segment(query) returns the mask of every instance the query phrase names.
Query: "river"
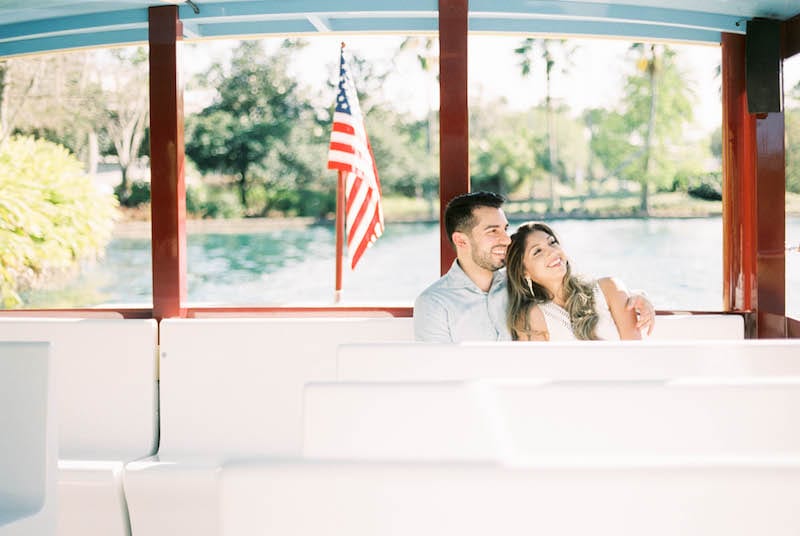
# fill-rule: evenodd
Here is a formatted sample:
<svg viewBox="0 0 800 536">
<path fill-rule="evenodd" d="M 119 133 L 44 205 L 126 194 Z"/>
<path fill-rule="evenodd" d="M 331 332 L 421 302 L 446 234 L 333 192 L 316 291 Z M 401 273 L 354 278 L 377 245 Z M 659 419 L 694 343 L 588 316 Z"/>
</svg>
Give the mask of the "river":
<svg viewBox="0 0 800 536">
<path fill-rule="evenodd" d="M 722 306 L 722 226 L 720 217 L 687 219 L 650 219 L 558 220 L 552 224 L 577 271 L 593 276 L 615 275 L 631 289 L 644 289 L 658 309 L 687 310 L 720 310 Z M 331 305 L 334 282 L 334 239 L 332 227 L 319 225 L 303 229 L 273 229 L 258 233 L 236 234 L 189 234 L 188 239 L 188 298 L 190 306 L 213 305 Z M 389 223 L 383 237 L 365 254 L 355 272 L 346 267 L 343 278 L 343 305 L 411 305 L 415 296 L 439 276 L 438 225 L 425 223 Z M 30 306 L 151 306 L 151 272 L 149 239 L 119 238 L 112 241 L 102 262 L 87 268 L 82 276 L 57 292 L 39 292 L 25 296 Z M 800 318 L 800 252 L 787 252 L 787 311 Z M 800 217 L 787 218 L 786 244 L 800 244 Z"/>
</svg>

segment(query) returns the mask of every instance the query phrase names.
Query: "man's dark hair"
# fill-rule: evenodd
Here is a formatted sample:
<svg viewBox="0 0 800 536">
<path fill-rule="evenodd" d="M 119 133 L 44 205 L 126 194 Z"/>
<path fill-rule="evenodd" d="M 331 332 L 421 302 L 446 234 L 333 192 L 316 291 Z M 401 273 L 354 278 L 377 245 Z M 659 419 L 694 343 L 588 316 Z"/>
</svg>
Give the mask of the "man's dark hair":
<svg viewBox="0 0 800 536">
<path fill-rule="evenodd" d="M 445 228 L 449 241 L 453 246 L 452 234 L 457 231 L 464 233 L 469 233 L 476 224 L 476 218 L 474 217 L 473 210 L 478 207 L 482 207 L 501 208 L 505 201 L 504 197 L 493 192 L 481 191 L 477 191 L 457 196 L 450 200 L 445 211 Z"/>
</svg>

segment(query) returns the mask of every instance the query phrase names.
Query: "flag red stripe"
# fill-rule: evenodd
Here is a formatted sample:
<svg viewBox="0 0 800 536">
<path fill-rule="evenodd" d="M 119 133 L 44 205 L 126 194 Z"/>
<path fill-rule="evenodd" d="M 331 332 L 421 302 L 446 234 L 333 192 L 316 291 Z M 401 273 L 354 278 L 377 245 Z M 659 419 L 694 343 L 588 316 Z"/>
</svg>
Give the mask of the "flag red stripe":
<svg viewBox="0 0 800 536">
<path fill-rule="evenodd" d="M 333 132 L 340 132 L 350 134 L 355 134 L 355 128 L 350 125 L 345 123 L 339 122 L 333 122 Z"/>
<path fill-rule="evenodd" d="M 356 233 L 361 228 L 361 222 L 368 208 L 368 207 L 372 192 L 369 188 L 366 193 L 366 197 L 358 207 L 358 211 L 355 218 L 352 223 L 351 227 L 348 231 L 348 244 L 352 242 Z M 355 189 L 351 191 L 351 198 L 355 190 Z"/>
<path fill-rule="evenodd" d="M 356 176 L 352 183 L 349 194 L 346 201 L 346 210 L 349 212 L 353 205 L 356 200 L 357 195 L 360 190 L 362 186 L 363 180 L 357 173 Z"/>
<path fill-rule="evenodd" d="M 346 187 L 347 197 L 345 201 L 347 246 L 351 259 L 351 265 L 353 270 L 367 248 L 379 237 L 383 230 L 383 214 L 381 206 L 381 191 L 377 168 L 372 148 L 367 135 L 363 117 L 343 55 L 340 61 L 340 80 L 332 126 L 327 167 L 331 169 L 336 169 L 346 174 Z"/>
<path fill-rule="evenodd" d="M 352 172 L 353 170 L 352 165 L 348 163 L 334 160 L 329 160 L 328 165 L 328 169 L 335 169 L 340 170 L 344 172 Z"/>
<path fill-rule="evenodd" d="M 355 154 L 355 150 L 353 146 L 348 144 L 338 142 L 330 141 L 329 149 L 348 153 Z"/>
<path fill-rule="evenodd" d="M 375 231 L 375 227 L 380 224 L 379 212 L 375 210 L 369 227 L 371 232 L 366 234 L 356 249 L 353 255 L 353 259 L 351 264 L 351 268 L 354 269 L 358 261 L 369 246 L 373 242 L 373 237 L 377 238 Z"/>
</svg>

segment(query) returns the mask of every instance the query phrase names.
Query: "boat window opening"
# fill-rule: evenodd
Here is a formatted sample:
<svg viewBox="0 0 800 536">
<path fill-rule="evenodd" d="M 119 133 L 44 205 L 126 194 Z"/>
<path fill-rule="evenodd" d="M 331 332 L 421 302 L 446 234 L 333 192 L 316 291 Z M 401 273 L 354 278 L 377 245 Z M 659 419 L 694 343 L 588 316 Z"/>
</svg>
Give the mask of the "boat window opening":
<svg viewBox="0 0 800 536">
<path fill-rule="evenodd" d="M 152 307 L 152 279 L 149 210 L 150 197 L 147 130 L 149 111 L 147 46 L 134 46 L 17 57 L 5 60 L 7 101 L 5 148 L 22 160 L 3 189 L 4 196 L 28 208 L 20 213 L 21 238 L 11 249 L 22 265 L 12 277 L 18 299 L 5 303 L 6 307 L 27 309 L 90 308 L 118 309 Z"/>
<path fill-rule="evenodd" d="M 652 43 L 594 38 L 547 38 L 518 36 L 471 36 L 470 41 L 470 170 L 473 189 L 488 189 L 504 194 L 509 200 L 504 207 L 512 231 L 524 220 L 544 220 L 554 226 L 578 270 L 595 277 L 615 275 L 631 289 L 645 289 L 657 308 L 667 310 L 721 310 L 722 302 L 721 157 L 720 46 Z M 645 182 L 648 189 L 645 200 L 641 191 Z M 657 95 L 651 115 L 651 95 Z"/>
<path fill-rule="evenodd" d="M 344 262 L 341 306 L 409 308 L 417 294 L 439 276 L 438 47 L 436 36 L 335 36 L 187 42 L 183 44 L 188 295 L 184 305 L 189 308 L 330 307 L 334 302 L 335 202 L 336 171 L 326 169 L 341 42 L 345 43 L 381 182 L 385 230 L 353 270 Z M 645 290 L 659 310 L 721 310 L 720 131 L 719 46 L 653 43 L 600 39 L 543 39 L 521 35 L 473 35 L 469 36 L 470 187 L 504 193 L 511 230 L 526 219 L 546 219 L 561 233 L 581 270 L 591 275 L 616 274 L 632 288 Z M 104 253 L 97 259 L 86 258 L 77 269 L 20 293 L 25 308 L 152 308 L 152 267 L 147 129 L 120 140 L 125 121 L 134 124 L 144 109 L 138 91 L 147 80 L 147 47 L 123 47 L 19 58 L 30 63 L 18 75 L 34 76 L 37 64 L 54 63 L 23 103 L 14 132 L 58 142 L 74 153 L 102 192 L 114 192 L 123 205 Z M 800 240 L 795 209 L 794 155 L 800 142 L 793 130 L 800 90 L 791 78 L 797 56 L 785 62 L 787 185 L 787 253 Z M 796 254 L 786 253 L 787 315 L 798 314 Z M 651 74 L 660 83 L 656 105 L 652 124 L 647 100 Z M 587 50 L 604 54 L 604 62 L 588 59 Z M 67 109 L 80 111 L 70 122 L 64 118 Z M 641 180 L 646 175 L 648 190 L 644 199 Z"/>
<path fill-rule="evenodd" d="M 188 71 L 185 105 L 185 136 L 187 163 L 187 236 L 188 306 L 249 307 L 389 306 L 410 307 L 416 295 L 438 277 L 438 60 L 438 46 L 434 37 L 340 35 L 291 39 L 275 38 L 188 43 L 184 50 L 184 68 Z M 348 229 L 344 235 L 340 299 L 336 303 L 336 212 L 337 170 L 328 168 L 333 106 L 337 95 L 342 42 L 347 67 L 356 90 L 356 98 L 378 171 L 384 224 L 382 233 L 362 255 L 352 270 L 350 254 L 358 249 L 356 240 L 347 248 Z"/>
</svg>

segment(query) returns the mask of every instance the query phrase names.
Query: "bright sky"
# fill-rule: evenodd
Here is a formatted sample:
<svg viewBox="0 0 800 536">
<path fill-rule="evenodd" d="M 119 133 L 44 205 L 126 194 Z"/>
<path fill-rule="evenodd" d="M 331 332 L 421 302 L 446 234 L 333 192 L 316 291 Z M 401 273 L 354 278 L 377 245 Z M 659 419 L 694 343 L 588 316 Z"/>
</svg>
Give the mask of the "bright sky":
<svg viewBox="0 0 800 536">
<path fill-rule="evenodd" d="M 438 85 L 422 73 L 413 54 L 399 58 L 395 55 L 403 37 L 391 36 L 360 35 L 356 36 L 316 36 L 307 40 L 310 44 L 299 55 L 299 61 L 293 65 L 293 74 L 312 87 L 319 88 L 320 98 L 325 99 L 326 83 L 336 79 L 340 44 L 344 39 L 351 54 L 398 73 L 385 81 L 384 90 L 397 108 L 423 117 L 430 105 L 438 108 Z M 627 67 L 632 61 L 626 54 L 631 42 L 611 39 L 570 39 L 577 48 L 567 75 L 556 71 L 553 76 L 552 98 L 564 100 L 577 115 L 586 108 L 612 105 L 619 97 Z M 470 57 L 469 72 L 470 99 L 493 100 L 504 96 L 512 108 L 525 109 L 544 101 L 545 88 L 542 64 L 534 65 L 534 75 L 523 79 L 513 50 L 524 37 L 494 36 L 471 36 L 468 44 Z M 708 133 L 721 124 L 720 80 L 715 78 L 715 70 L 720 60 L 720 47 L 712 45 L 673 45 L 678 52 L 687 79 L 695 92 L 696 100 L 694 111 L 696 125 L 701 132 Z M 186 48 L 184 65 L 190 75 L 207 67 L 209 61 L 222 58 L 230 52 L 231 41 L 214 41 Z M 784 77 L 787 90 L 800 80 L 800 61 L 792 61 L 785 64 Z"/>
</svg>

